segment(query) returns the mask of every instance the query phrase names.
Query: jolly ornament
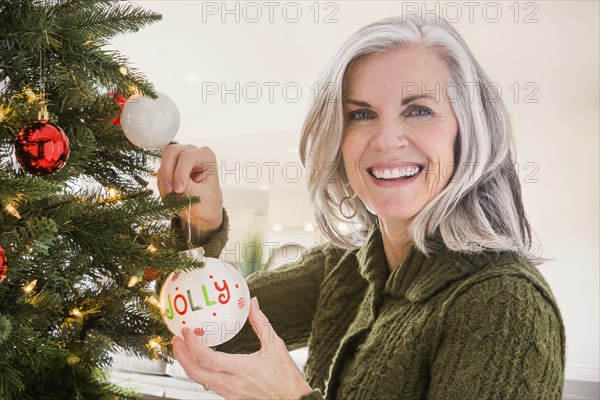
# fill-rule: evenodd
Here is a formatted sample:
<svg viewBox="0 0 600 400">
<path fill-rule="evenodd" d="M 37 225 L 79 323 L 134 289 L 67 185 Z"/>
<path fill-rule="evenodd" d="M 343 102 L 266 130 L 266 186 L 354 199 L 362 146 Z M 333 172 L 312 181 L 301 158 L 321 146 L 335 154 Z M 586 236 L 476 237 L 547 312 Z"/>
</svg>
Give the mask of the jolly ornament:
<svg viewBox="0 0 600 400">
<path fill-rule="evenodd" d="M 210 347 L 219 345 L 233 338 L 243 327 L 248 317 L 250 302 L 250 293 L 244 278 L 233 266 L 218 259 L 212 258 L 202 258 L 205 264 L 203 268 L 190 271 L 170 274 L 166 279 L 160 293 L 160 303 L 163 320 L 171 332 L 175 335 L 181 336 L 182 327 L 188 327 L 197 340 Z M 198 257 L 197 249 L 188 251 L 190 255 Z"/>
</svg>

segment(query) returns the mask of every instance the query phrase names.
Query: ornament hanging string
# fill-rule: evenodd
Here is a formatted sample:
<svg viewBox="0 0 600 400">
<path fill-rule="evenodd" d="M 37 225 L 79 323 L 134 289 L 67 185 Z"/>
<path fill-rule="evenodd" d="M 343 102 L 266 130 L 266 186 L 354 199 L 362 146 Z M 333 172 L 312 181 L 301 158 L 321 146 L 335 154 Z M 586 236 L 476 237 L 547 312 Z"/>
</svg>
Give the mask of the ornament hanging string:
<svg viewBox="0 0 600 400">
<path fill-rule="evenodd" d="M 192 250 L 194 247 L 192 242 L 192 238 L 191 217 L 191 213 L 192 201 L 190 196 L 189 199 L 189 203 L 188 207 L 186 211 L 187 220 L 188 232 L 188 239 L 186 243 L 188 250 Z"/>
<path fill-rule="evenodd" d="M 40 45 L 39 53 L 41 69 L 40 74 L 40 110 L 38 114 L 38 120 L 45 121 L 49 121 L 49 115 L 47 107 L 46 98 L 46 55 L 42 45 Z M 43 32 L 45 37 L 47 45 L 50 46 L 47 30 L 45 28 Z M 47 7 L 49 3 L 45 2 L 45 7 Z"/>
</svg>

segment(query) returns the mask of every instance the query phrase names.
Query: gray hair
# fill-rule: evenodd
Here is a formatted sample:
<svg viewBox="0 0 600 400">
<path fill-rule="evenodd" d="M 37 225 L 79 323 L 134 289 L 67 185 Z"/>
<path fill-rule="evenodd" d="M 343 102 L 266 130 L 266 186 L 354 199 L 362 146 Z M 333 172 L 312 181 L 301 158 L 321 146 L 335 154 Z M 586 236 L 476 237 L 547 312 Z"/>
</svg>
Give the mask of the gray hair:
<svg viewBox="0 0 600 400">
<path fill-rule="evenodd" d="M 352 196 L 340 151 L 343 133 L 343 98 L 348 69 L 362 56 L 384 52 L 398 46 L 420 46 L 432 49 L 445 60 L 449 73 L 449 87 L 454 93 L 451 103 L 459 128 L 455 150 L 455 166 L 453 175 L 446 187 L 413 218 L 409 230 L 411 240 L 424 254 L 431 250 L 430 237 L 440 235 L 445 245 L 452 251 L 477 252 L 488 250 L 517 252 L 535 262 L 531 252 L 531 230 L 523 208 L 520 185 L 514 164 L 512 136 L 508 115 L 503 101 L 490 88 L 492 84 L 460 35 L 449 23 L 438 17 L 428 19 L 392 17 L 368 25 L 350 37 L 332 59 L 319 80 L 320 84 L 303 126 L 300 147 L 301 160 L 308 171 L 308 186 L 316 220 L 323 233 L 336 245 L 346 248 L 356 248 L 365 243 L 368 228 L 377 223 L 377 219 L 358 198 L 354 199 L 359 209 L 351 221 L 340 216 L 340 207 L 345 208 L 344 214 L 351 214 L 349 201 L 342 202 L 343 197 Z M 351 232 L 342 232 L 338 226 L 339 221 L 348 223 Z"/>
</svg>

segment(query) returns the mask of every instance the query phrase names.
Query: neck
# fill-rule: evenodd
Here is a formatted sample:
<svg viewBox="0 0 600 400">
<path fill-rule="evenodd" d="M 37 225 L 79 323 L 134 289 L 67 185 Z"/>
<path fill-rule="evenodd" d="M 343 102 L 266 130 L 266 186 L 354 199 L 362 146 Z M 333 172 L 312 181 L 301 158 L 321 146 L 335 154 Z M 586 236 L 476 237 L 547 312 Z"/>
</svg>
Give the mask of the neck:
<svg viewBox="0 0 600 400">
<path fill-rule="evenodd" d="M 413 246 L 413 243 L 408 233 L 408 229 L 410 221 L 405 221 L 399 222 L 395 221 L 392 223 L 379 219 L 380 228 L 382 236 L 383 245 L 387 263 L 390 271 L 391 272 L 395 271 L 400 265 Z"/>
</svg>

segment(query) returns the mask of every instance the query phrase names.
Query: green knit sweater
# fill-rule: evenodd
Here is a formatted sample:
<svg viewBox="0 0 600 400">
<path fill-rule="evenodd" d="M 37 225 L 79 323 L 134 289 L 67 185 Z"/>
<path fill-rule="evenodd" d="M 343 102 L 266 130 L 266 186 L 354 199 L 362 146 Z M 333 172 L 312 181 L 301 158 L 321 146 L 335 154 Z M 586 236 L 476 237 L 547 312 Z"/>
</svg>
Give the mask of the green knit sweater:
<svg viewBox="0 0 600 400">
<path fill-rule="evenodd" d="M 400 266 L 391 274 L 386 263 L 380 231 L 374 227 L 366 244 L 360 250 L 343 250 L 329 244 L 310 250 L 297 262 L 272 271 L 258 272 L 247 278 L 251 294 L 258 297 L 261 308 L 290 350 L 308 345 L 309 351 L 304 374 L 313 391 L 301 399 L 399 399 L 403 400 L 432 399 L 466 400 L 503 399 L 541 400 L 560 399 L 563 385 L 565 360 L 565 334 L 560 312 L 546 281 L 534 266 L 512 253 L 496 253 L 464 254 L 450 251 L 438 241 L 436 250 L 426 256 L 414 247 Z M 258 350 L 259 345 L 251 326 L 247 324 L 232 340 L 218 347 L 220 351 L 248 353 Z M 214 257 L 222 246 L 225 235 L 221 232 L 210 244 Z"/>
</svg>

